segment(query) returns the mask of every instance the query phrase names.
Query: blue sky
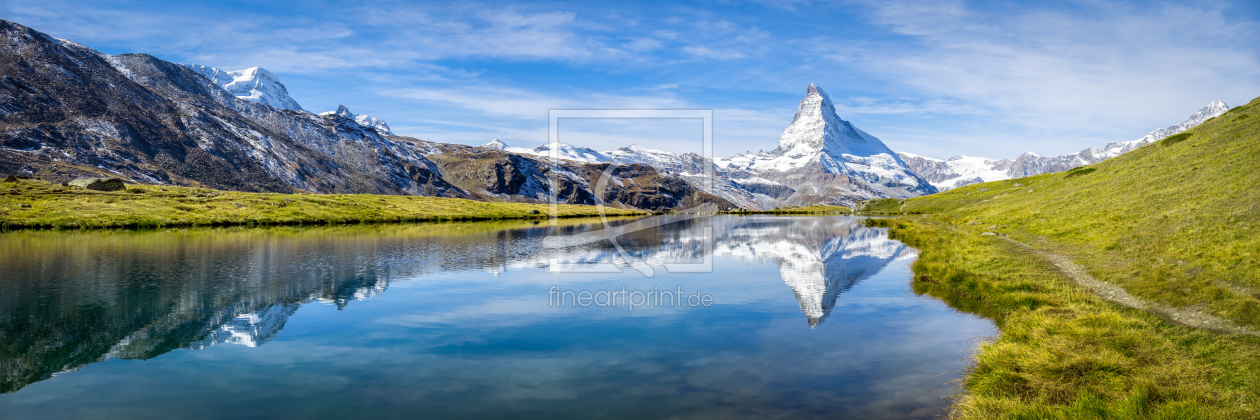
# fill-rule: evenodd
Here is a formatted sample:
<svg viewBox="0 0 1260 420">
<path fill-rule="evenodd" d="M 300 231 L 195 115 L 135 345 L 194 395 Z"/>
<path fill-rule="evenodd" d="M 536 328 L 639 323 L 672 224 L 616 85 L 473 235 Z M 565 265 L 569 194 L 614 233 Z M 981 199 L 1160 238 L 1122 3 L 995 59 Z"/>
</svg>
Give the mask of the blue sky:
<svg viewBox="0 0 1260 420">
<path fill-rule="evenodd" d="M 341 105 L 387 120 L 396 133 L 434 141 L 479 144 L 496 137 L 514 146 L 535 146 L 546 141 L 548 108 L 713 108 L 717 155 L 774 148 L 809 83 L 818 82 L 831 96 L 842 116 L 897 150 L 945 159 L 956 154 L 1010 159 L 1025 151 L 1051 156 L 1138 138 L 1153 129 L 1175 124 L 1215 99 L 1237 106 L 1260 95 L 1260 2 L 1141 3 L 1097 1 L 1034 2 L 1034 6 L 1010 2 L 898 1 L 666 2 L 535 2 L 269 1 L 130 1 L 0 0 L 0 12 L 5 18 L 110 53 L 145 52 L 173 62 L 203 64 L 230 70 L 260 66 L 277 74 L 304 108 L 319 113 Z M 667 121 L 611 122 L 583 127 L 584 145 L 606 150 L 629 142 L 674 151 L 697 151 L 696 128 Z"/>
</svg>

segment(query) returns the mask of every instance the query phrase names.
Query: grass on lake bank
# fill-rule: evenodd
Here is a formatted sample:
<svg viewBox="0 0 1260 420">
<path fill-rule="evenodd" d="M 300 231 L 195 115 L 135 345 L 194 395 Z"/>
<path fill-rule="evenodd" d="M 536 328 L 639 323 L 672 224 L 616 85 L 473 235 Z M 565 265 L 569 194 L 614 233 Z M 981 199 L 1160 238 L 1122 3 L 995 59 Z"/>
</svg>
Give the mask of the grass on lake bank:
<svg viewBox="0 0 1260 420">
<path fill-rule="evenodd" d="M 980 346 L 952 414 L 965 419 L 1033 418 L 1037 419 L 1260 418 L 1260 337 L 1223 334 L 1171 324 L 1147 312 L 1111 304 L 1079 288 L 1044 257 L 998 236 L 980 236 L 984 232 L 995 232 L 1043 250 L 1067 256 L 1101 281 L 1118 286 L 1140 298 L 1172 307 L 1199 310 L 1253 329 L 1260 325 L 1260 234 L 1260 208 L 1260 103 L 1260 98 L 1178 135 L 1097 164 L 1064 172 L 967 186 L 937 194 L 905 200 L 877 200 L 858 206 L 860 212 L 908 215 L 903 218 L 870 222 L 892 225 L 894 237 L 922 251 L 915 265 L 914 290 L 939 297 L 958 309 L 995 319 L 1002 336 Z"/>
<path fill-rule="evenodd" d="M 999 237 L 964 234 L 951 227 L 956 220 L 941 216 L 909 219 L 871 219 L 868 224 L 894 227 L 891 236 L 921 251 L 914 265 L 913 290 L 939 298 L 960 310 L 993 319 L 1002 335 L 978 347 L 973 365 L 961 384 L 965 389 L 952 406 L 953 417 L 967 419 L 1236 419 L 1256 418 L 1260 381 L 1260 336 L 1228 335 L 1170 324 L 1152 314 L 1111 304 L 1074 286 L 1063 274 L 1036 253 Z"/>
<path fill-rule="evenodd" d="M 1151 144 L 1115 158 L 1071 171 L 974 185 L 905 201 L 903 212 L 945 214 L 965 222 L 958 228 L 974 234 L 985 230 L 1008 234 L 1019 241 L 1070 257 L 1100 280 L 1119 285 L 1138 297 L 1175 307 L 1192 307 L 1247 326 L 1260 328 L 1260 165 L 1260 98 L 1178 135 L 1177 141 Z"/>
<path fill-rule="evenodd" d="M 61 186 L 38 180 L 22 180 L 16 183 L 0 182 L 0 227 L 9 229 L 20 228 L 148 228 L 198 226 L 334 224 L 494 220 L 548 218 L 549 209 L 547 204 L 497 203 L 449 198 L 383 195 L 247 193 L 172 186 L 130 185 L 124 191 L 104 192 Z M 559 215 L 564 218 L 599 216 L 595 206 L 559 205 Z M 645 215 L 651 212 L 605 208 L 607 216 Z"/>
</svg>

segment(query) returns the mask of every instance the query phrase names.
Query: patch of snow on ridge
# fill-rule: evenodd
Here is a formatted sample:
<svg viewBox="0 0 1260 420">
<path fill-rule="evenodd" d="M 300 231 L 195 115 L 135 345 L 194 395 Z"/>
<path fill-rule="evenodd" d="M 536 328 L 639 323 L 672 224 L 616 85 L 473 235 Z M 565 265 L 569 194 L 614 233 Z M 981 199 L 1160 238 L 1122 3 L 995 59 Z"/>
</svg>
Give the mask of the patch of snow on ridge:
<svg viewBox="0 0 1260 420">
<path fill-rule="evenodd" d="M 975 183 L 986 182 L 1064 171 L 1077 167 L 1096 163 L 1112 158 L 1192 128 L 1210 119 L 1223 114 L 1230 109 L 1224 102 L 1218 100 L 1199 110 L 1188 119 L 1177 125 L 1155 130 L 1138 140 L 1109 143 L 1104 149 L 1088 148 L 1076 153 L 1056 156 L 1041 156 L 1027 151 L 1014 160 L 996 160 L 979 157 L 956 156 L 947 160 L 934 159 L 899 151 L 900 156 L 920 176 L 926 179 L 940 190 L 945 190 Z"/>
<path fill-rule="evenodd" d="M 389 128 L 385 121 L 363 114 L 357 115 L 349 111 L 347 107 L 339 104 L 339 108 L 335 111 L 321 113 L 320 115 L 337 115 L 351 119 L 363 127 L 372 128 L 382 135 L 393 136 L 394 134 Z"/>
<path fill-rule="evenodd" d="M 493 139 L 492 141 L 487 143 L 480 146 L 481 147 L 499 150 L 506 150 L 509 146 L 504 142 L 503 142 L 498 139 Z"/>
<path fill-rule="evenodd" d="M 504 146 L 503 150 L 513 153 L 532 155 L 546 158 L 553 157 L 553 151 L 559 159 L 569 160 L 586 163 L 601 163 L 611 161 L 608 157 L 602 153 L 589 148 L 582 147 L 578 147 L 562 142 L 556 142 L 547 144 L 531 149 Z"/>
<path fill-rule="evenodd" d="M 1210 119 L 1223 114 L 1230 109 L 1223 101 L 1216 100 L 1198 111 L 1185 121 L 1177 125 L 1154 130 L 1141 139 L 1125 142 L 1113 142 L 1105 146 L 1103 151 L 1109 159 L 1137 148 L 1163 139 L 1194 127 Z"/>
<path fill-rule="evenodd" d="M 995 161 L 987 158 L 959 155 L 949 159 L 947 162 L 954 171 L 964 178 L 974 178 L 978 177 L 987 181 L 1000 180 L 1010 178 L 1005 169 L 995 165 Z"/>
<path fill-rule="evenodd" d="M 193 70 L 209 79 L 238 98 L 253 102 L 271 106 L 275 108 L 301 111 L 304 109 L 289 94 L 286 88 L 276 75 L 260 67 L 254 67 L 246 69 L 233 71 L 226 71 L 207 66 L 194 64 L 185 64 L 184 66 Z"/>
</svg>

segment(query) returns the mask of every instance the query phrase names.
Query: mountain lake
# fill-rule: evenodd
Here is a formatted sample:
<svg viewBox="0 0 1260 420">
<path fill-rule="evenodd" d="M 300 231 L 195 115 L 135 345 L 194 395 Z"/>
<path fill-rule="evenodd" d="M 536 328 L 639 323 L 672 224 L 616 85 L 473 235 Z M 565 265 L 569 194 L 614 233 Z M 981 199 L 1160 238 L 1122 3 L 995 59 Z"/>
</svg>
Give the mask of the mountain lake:
<svg viewBox="0 0 1260 420">
<path fill-rule="evenodd" d="M 851 418 L 874 419 L 929 418 L 942 414 L 976 344 L 997 333 L 991 321 L 961 313 L 909 287 L 916 251 L 851 216 L 672 216 L 635 220 L 575 220 L 138 231 L 19 231 L 0 234 L 0 368 L 0 417 L 16 419 L 113 418 L 145 419 L 356 418 Z"/>
</svg>

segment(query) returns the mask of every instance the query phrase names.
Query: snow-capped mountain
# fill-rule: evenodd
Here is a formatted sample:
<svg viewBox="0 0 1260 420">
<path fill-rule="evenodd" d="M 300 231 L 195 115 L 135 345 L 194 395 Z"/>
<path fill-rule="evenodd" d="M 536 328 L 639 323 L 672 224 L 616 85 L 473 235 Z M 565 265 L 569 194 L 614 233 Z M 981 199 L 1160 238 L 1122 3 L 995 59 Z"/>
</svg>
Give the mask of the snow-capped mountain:
<svg viewBox="0 0 1260 420">
<path fill-rule="evenodd" d="M 1210 119 L 1228 112 L 1230 107 L 1220 100 L 1216 100 L 1198 111 L 1183 122 L 1177 125 L 1155 130 L 1140 139 L 1126 142 L 1116 142 L 1110 143 L 1104 147 L 1103 152 L 1111 157 L 1117 156 L 1140 147 L 1179 133 L 1196 126 Z"/>
<path fill-rule="evenodd" d="M 730 174 L 733 180 L 742 184 L 766 184 L 788 186 L 794 193 L 781 201 L 794 205 L 820 203 L 850 205 L 859 200 L 884 197 L 905 198 L 934 193 L 936 188 L 913 172 L 899 156 L 875 137 L 861 130 L 839 117 L 829 96 L 815 84 L 810 84 L 791 123 L 781 136 L 779 147 L 772 151 L 756 154 L 746 154 L 727 159 L 717 159 L 715 163 Z"/>
<path fill-rule="evenodd" d="M 494 141 L 480 148 L 437 143 L 396 136 L 381 119 L 352 113 L 346 106 L 317 115 L 303 110 L 275 75 L 261 68 L 225 71 L 206 66 L 173 64 L 145 54 L 106 55 L 70 41 L 58 40 L 21 25 L 0 20 L 0 71 L 7 75 L 0 88 L 0 171 L 61 181 L 80 176 L 115 176 L 150 184 L 200 185 L 230 190 L 289 192 L 405 194 L 506 201 L 543 202 L 554 196 L 567 204 L 614 203 L 619 206 L 658 210 L 764 208 L 822 203 L 849 205 L 868 198 L 917 196 L 937 191 L 880 141 L 840 118 L 825 91 L 812 84 L 774 151 L 713 160 L 693 153 L 676 154 L 632 145 L 605 152 L 561 142 L 528 149 Z"/>
<path fill-rule="evenodd" d="M 955 156 L 947 160 L 943 160 L 920 156 L 904 152 L 897 153 L 907 164 L 911 169 L 942 191 L 972 184 L 1010 178 L 1008 172 L 1015 162 L 1008 159 L 996 160 L 980 157 L 972 157 L 961 155 Z"/>
<path fill-rule="evenodd" d="M 319 116 L 242 99 L 193 69 L 144 54 L 107 55 L 75 43 L 55 39 L 33 29 L 7 21 L 0 21 L 0 95 L 0 154 L 0 173 L 26 174 L 60 182 L 80 176 L 111 176 L 149 184 L 200 185 L 219 189 L 243 191 L 403 194 L 455 197 L 467 197 L 465 192 L 450 186 L 438 176 L 432 162 L 409 143 L 391 140 L 349 119 L 336 115 Z M 255 71 L 258 80 L 272 80 Z"/>
<path fill-rule="evenodd" d="M 390 129 L 386 122 L 380 119 L 363 114 L 354 114 L 344 105 L 339 105 L 338 110 L 326 112 L 320 114 L 321 116 L 332 115 L 336 115 L 353 120 L 361 126 L 374 129 L 383 136 L 392 136 L 396 135 Z"/>
<path fill-rule="evenodd" d="M 498 150 L 504 150 L 508 147 L 506 143 L 501 141 L 498 139 L 493 139 L 492 141 L 482 145 L 481 147 L 486 148 Z"/>
<path fill-rule="evenodd" d="M 1192 128 L 1212 118 L 1223 114 L 1230 109 L 1224 102 L 1217 100 L 1199 110 L 1180 124 L 1155 130 L 1140 139 L 1124 142 L 1111 142 L 1102 149 L 1089 148 L 1073 154 L 1046 157 L 1029 152 L 1023 154 L 1014 160 L 959 156 L 944 160 L 920 156 L 904 152 L 897 153 L 915 172 L 941 190 L 946 190 L 976 183 L 1031 176 L 1040 174 L 1065 171 L 1077 167 L 1097 163 L 1120 155 Z"/>
<path fill-rule="evenodd" d="M 610 160 L 606 155 L 590 148 L 578 147 L 567 143 L 561 142 L 550 143 L 531 149 L 515 147 L 511 147 L 495 138 L 495 140 L 482 147 L 488 147 L 513 153 L 536 156 L 546 158 L 557 157 L 560 159 L 585 163 L 605 163 Z"/>
<path fill-rule="evenodd" d="M 276 75 L 260 67 L 254 67 L 246 69 L 233 71 L 226 71 L 207 66 L 194 64 L 186 64 L 185 66 L 204 76 L 236 97 L 245 100 L 274 107 L 278 109 L 303 110 L 296 100 L 291 98 L 285 86 Z"/>
<path fill-rule="evenodd" d="M 780 137 L 779 147 L 772 151 L 710 160 L 695 153 L 678 154 L 632 145 L 604 152 L 562 143 L 541 146 L 533 149 L 510 147 L 497 139 L 484 147 L 547 158 L 555 148 L 560 159 L 589 163 L 643 164 L 682 178 L 697 185 L 704 184 L 705 192 L 721 197 L 744 208 L 770 208 L 785 205 L 833 204 L 850 205 L 865 199 L 887 197 L 905 198 L 937 192 L 932 184 L 916 175 L 899 156 L 878 139 L 839 117 L 828 95 L 815 84 L 810 84 L 792 121 Z M 713 171 L 712 183 L 706 183 L 706 167 Z"/>
</svg>

